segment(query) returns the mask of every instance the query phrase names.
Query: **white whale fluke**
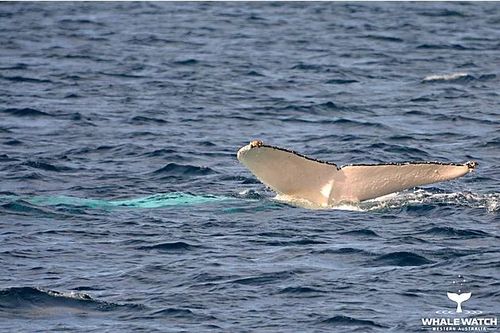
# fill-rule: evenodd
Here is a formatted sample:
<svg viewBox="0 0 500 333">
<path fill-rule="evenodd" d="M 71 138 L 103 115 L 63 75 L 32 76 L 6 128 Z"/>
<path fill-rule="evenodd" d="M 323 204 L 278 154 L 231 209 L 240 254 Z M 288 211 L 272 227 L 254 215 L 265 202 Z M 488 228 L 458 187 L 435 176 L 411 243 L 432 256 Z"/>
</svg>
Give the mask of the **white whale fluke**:
<svg viewBox="0 0 500 333">
<path fill-rule="evenodd" d="M 339 167 L 332 163 L 316 160 L 285 149 L 267 145 L 260 141 L 254 141 L 238 150 L 237 156 L 239 161 L 243 164 L 263 183 L 279 194 L 298 200 L 305 200 L 315 205 L 325 207 L 334 205 L 344 202 L 357 202 L 375 198 L 414 187 L 453 179 L 463 176 L 474 169 L 477 163 L 472 160 L 463 164 L 434 162 L 416 162 L 373 164 L 356 164 Z"/>
</svg>

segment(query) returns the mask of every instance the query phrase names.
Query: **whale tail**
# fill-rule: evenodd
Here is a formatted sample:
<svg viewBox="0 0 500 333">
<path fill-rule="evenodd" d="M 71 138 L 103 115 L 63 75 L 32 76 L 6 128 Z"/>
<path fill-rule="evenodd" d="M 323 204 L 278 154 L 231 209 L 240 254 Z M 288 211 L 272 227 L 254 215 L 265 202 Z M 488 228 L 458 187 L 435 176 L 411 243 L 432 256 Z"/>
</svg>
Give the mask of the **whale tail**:
<svg viewBox="0 0 500 333">
<path fill-rule="evenodd" d="M 461 314 L 462 310 L 461 304 L 471 298 L 471 293 L 461 293 L 463 294 L 452 293 L 448 292 L 447 295 L 449 299 L 457 303 L 457 307 L 456 312 Z"/>
<path fill-rule="evenodd" d="M 238 150 L 237 156 L 239 161 L 244 165 L 263 183 L 279 194 L 294 198 L 303 199 L 323 207 L 344 202 L 357 202 L 371 199 L 418 186 L 449 180 L 460 177 L 470 172 L 476 167 L 477 163 L 472 161 L 463 164 L 432 162 L 417 162 L 374 164 L 358 164 L 339 167 L 333 163 L 315 160 L 292 151 L 264 144 L 262 141 L 254 141 Z"/>
</svg>

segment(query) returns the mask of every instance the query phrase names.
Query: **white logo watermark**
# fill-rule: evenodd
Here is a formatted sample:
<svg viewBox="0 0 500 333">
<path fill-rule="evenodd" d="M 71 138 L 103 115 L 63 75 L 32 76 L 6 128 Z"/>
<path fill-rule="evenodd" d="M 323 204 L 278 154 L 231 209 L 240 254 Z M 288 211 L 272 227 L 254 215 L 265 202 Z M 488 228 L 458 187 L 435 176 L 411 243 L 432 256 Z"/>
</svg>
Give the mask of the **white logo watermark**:
<svg viewBox="0 0 500 333">
<path fill-rule="evenodd" d="M 447 292 L 448 299 L 456 303 L 456 310 L 437 310 L 435 313 L 442 316 L 436 317 L 429 317 L 421 318 L 422 328 L 427 330 L 436 331 L 487 331 L 491 329 L 496 329 L 498 325 L 498 321 L 497 317 L 490 317 L 486 316 L 482 317 L 477 317 L 473 315 L 481 315 L 483 312 L 479 310 L 463 310 L 462 304 L 471 298 L 472 294 L 470 291 L 464 292 L 466 280 L 460 275 L 459 275 L 457 280 L 453 281 L 453 288 L 458 292 Z"/>
<path fill-rule="evenodd" d="M 458 313 L 462 313 L 463 312 L 462 309 L 461 304 L 471 298 L 471 293 L 461 293 L 463 294 L 452 293 L 448 292 L 447 295 L 449 299 L 456 302 L 457 304 L 456 312 Z"/>
</svg>

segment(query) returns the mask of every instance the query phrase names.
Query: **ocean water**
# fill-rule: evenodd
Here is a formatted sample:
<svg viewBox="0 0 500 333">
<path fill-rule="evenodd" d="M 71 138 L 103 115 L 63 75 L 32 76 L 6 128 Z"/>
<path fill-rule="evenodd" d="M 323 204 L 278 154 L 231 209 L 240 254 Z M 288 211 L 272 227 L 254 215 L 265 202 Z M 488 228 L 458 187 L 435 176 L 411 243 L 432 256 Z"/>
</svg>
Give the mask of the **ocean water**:
<svg viewBox="0 0 500 333">
<path fill-rule="evenodd" d="M 421 318 L 457 306 L 446 295 L 459 284 L 473 296 L 461 306 L 491 316 L 500 313 L 500 190 L 500 9 L 497 3 L 0 3 L 0 332 L 70 331 L 75 332 L 401 332 L 422 332 Z M 255 139 L 339 164 L 409 161 L 479 162 L 477 170 L 458 180 L 410 190 L 380 200 L 322 210 L 305 209 L 279 201 L 236 160 L 237 149 Z"/>
</svg>

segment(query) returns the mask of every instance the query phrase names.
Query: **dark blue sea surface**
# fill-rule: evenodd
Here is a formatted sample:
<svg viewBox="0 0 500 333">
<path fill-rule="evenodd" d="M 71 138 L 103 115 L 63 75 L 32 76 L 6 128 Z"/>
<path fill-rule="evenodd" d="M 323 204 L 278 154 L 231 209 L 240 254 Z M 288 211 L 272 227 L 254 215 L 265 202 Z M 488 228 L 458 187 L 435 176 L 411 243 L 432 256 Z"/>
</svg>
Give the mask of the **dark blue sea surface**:
<svg viewBox="0 0 500 333">
<path fill-rule="evenodd" d="M 464 309 L 482 311 L 483 316 L 500 314 L 500 286 L 500 5 L 496 3 L 95 3 L 0 3 L 0 332 L 70 331 L 81 332 L 413 332 L 422 332 L 421 318 L 457 306 L 446 295 L 462 279 L 473 297 L 462 305 Z M 388 199 L 322 210 L 311 210 L 280 202 L 236 160 L 236 151 L 254 138 L 337 164 L 410 161 L 479 162 L 477 170 L 457 180 L 405 191 Z"/>
</svg>

